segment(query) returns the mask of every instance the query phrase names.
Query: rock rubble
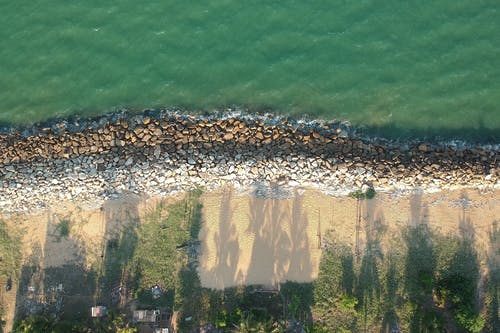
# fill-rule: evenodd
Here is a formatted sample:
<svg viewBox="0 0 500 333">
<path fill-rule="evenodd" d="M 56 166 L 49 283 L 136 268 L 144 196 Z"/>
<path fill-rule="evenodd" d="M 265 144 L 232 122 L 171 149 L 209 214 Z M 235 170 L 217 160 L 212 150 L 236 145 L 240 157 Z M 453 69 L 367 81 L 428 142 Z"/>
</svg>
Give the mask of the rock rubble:
<svg viewBox="0 0 500 333">
<path fill-rule="evenodd" d="M 378 191 L 400 190 L 418 187 L 427 190 L 462 187 L 499 188 L 499 170 L 500 150 L 498 146 L 469 146 L 456 143 L 407 142 L 403 144 L 386 140 L 358 137 L 342 122 L 301 122 L 273 116 L 247 116 L 226 114 L 221 116 L 192 116 L 162 110 L 133 115 L 123 112 L 86 120 L 76 119 L 0 133 L 0 210 L 4 212 L 29 212 L 65 200 L 77 200 L 83 203 L 101 203 L 105 200 L 132 193 L 148 196 L 165 196 L 197 187 L 212 190 L 228 184 L 243 188 L 268 184 L 286 187 L 306 186 L 318 188 L 328 193 L 344 194 L 359 188 L 373 187 Z M 288 193 L 281 191 L 260 189 L 258 193 Z"/>
</svg>

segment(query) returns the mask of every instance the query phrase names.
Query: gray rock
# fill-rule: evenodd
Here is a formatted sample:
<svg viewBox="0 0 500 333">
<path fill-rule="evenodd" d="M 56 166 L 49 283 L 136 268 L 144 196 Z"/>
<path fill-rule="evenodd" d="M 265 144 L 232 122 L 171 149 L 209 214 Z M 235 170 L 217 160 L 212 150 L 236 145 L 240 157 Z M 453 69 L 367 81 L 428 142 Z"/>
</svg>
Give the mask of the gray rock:
<svg viewBox="0 0 500 333">
<path fill-rule="evenodd" d="M 125 166 L 129 166 L 133 164 L 134 163 L 134 159 L 133 157 L 129 157 L 129 159 L 128 157 L 124 164 Z"/>
</svg>

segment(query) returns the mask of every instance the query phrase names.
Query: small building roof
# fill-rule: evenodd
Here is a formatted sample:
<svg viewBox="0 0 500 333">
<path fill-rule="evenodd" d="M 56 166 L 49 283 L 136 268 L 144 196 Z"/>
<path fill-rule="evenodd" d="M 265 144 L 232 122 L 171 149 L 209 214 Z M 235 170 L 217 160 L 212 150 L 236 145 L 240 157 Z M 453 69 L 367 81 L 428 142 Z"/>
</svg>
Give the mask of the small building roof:
<svg viewBox="0 0 500 333">
<path fill-rule="evenodd" d="M 160 286 L 156 285 L 151 288 L 151 292 L 154 299 L 156 299 L 160 298 L 162 294 L 162 290 Z"/>
<path fill-rule="evenodd" d="M 92 317 L 97 318 L 104 317 L 106 314 L 106 307 L 104 306 L 95 306 L 91 308 L 91 313 Z"/>
<path fill-rule="evenodd" d="M 136 322 L 148 322 L 153 323 L 151 322 L 156 322 L 159 320 L 160 312 L 159 310 L 135 310 L 133 313 L 133 321 Z"/>
<path fill-rule="evenodd" d="M 170 328 L 156 328 L 155 331 L 155 333 L 170 333 L 172 332 L 168 329 Z"/>
</svg>

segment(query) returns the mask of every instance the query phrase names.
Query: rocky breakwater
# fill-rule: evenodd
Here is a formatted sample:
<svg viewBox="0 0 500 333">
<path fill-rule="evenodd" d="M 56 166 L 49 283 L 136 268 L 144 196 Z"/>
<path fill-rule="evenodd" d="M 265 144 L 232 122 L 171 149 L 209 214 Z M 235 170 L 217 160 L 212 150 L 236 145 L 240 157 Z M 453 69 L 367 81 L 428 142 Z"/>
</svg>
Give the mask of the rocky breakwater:
<svg viewBox="0 0 500 333">
<path fill-rule="evenodd" d="M 150 196 L 163 196 L 197 187 L 215 189 L 228 183 L 241 188 L 274 184 L 286 187 L 309 186 L 319 188 L 328 193 L 343 194 L 368 186 L 380 191 L 403 190 L 419 187 L 427 191 L 460 186 L 466 187 L 499 188 L 499 146 L 470 146 L 454 143 L 396 142 L 358 137 L 342 122 L 315 122 L 309 123 L 268 116 L 191 116 L 163 110 L 134 115 L 123 112 L 88 120 L 77 119 L 58 122 L 51 125 L 9 130 L 0 135 L 0 210 L 4 212 L 28 212 L 65 200 L 77 200 L 83 204 L 99 204 L 108 199 L 132 193 Z"/>
</svg>

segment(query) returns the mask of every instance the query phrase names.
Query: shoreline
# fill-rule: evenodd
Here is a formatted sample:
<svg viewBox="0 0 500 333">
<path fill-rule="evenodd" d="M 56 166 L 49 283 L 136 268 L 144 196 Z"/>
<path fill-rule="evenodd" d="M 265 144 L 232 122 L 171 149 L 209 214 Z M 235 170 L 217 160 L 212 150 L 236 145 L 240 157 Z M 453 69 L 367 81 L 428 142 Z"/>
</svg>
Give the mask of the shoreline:
<svg viewBox="0 0 500 333">
<path fill-rule="evenodd" d="M 423 141 L 436 144 L 445 144 L 452 143 L 464 146 L 484 146 L 499 145 L 500 139 L 495 131 L 487 127 L 476 129 L 467 128 L 459 129 L 424 129 L 420 128 L 410 129 L 401 128 L 393 124 L 385 125 L 379 127 L 360 124 L 352 124 L 349 119 L 316 117 L 308 114 L 296 114 L 274 109 L 229 105 L 231 106 L 223 106 L 213 109 L 194 109 L 174 106 L 170 107 L 138 108 L 116 107 L 104 112 L 91 113 L 87 115 L 80 114 L 58 115 L 38 121 L 19 123 L 0 122 L 0 135 L 9 135 L 17 133 L 25 137 L 34 135 L 44 129 L 51 128 L 54 132 L 63 129 L 73 132 L 81 131 L 89 127 L 95 127 L 103 120 L 112 120 L 144 115 L 154 118 L 165 116 L 174 115 L 187 118 L 192 117 L 207 119 L 224 119 L 232 117 L 250 120 L 258 119 L 263 120 L 284 120 L 291 123 L 304 124 L 315 126 L 327 123 L 341 123 L 349 129 L 350 133 L 366 140 L 376 140 L 400 144 Z"/>
<path fill-rule="evenodd" d="M 28 212 L 41 209 L 62 200 L 75 200 L 91 206 L 99 205 L 106 200 L 119 198 L 131 193 L 146 197 L 165 197 L 197 187 L 212 191 L 231 183 L 239 191 L 261 193 L 266 197 L 277 198 L 291 188 L 314 188 L 331 195 L 346 195 L 353 191 L 374 188 L 377 192 L 406 193 L 416 190 L 433 192 L 445 189 L 475 188 L 485 191 L 500 189 L 500 144 L 480 145 L 457 141 L 442 142 L 398 141 L 360 136 L 344 121 L 302 121 L 269 114 L 251 116 L 228 110 L 219 114 L 194 116 L 166 110 L 147 110 L 140 114 L 132 114 L 123 111 L 85 120 L 73 118 L 52 123 L 49 127 L 34 126 L 12 130 L 7 135 L 5 128 L 0 135 L 0 210 L 4 213 Z"/>
</svg>

